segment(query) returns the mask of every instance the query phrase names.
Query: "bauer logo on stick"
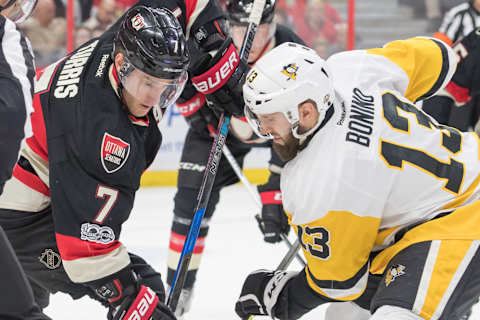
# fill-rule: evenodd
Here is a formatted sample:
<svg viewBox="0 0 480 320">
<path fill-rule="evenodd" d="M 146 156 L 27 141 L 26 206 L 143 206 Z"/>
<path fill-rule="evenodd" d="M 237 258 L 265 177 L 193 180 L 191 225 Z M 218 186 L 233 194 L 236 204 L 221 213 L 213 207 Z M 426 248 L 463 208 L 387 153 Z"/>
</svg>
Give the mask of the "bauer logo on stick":
<svg viewBox="0 0 480 320">
<path fill-rule="evenodd" d="M 125 163 L 128 158 L 130 149 L 130 144 L 126 142 L 119 138 L 113 136 L 105 132 L 102 142 L 101 149 L 101 161 L 103 166 L 107 173 L 112 173 L 120 169 Z"/>
</svg>

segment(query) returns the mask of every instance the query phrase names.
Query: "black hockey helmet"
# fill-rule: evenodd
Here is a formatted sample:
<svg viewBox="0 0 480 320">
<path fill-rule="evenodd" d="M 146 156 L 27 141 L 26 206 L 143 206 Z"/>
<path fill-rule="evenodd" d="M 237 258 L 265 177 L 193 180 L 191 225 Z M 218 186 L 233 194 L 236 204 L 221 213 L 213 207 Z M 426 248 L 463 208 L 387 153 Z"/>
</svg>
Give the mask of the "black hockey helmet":
<svg viewBox="0 0 480 320">
<path fill-rule="evenodd" d="M 248 18 L 252 9 L 253 4 L 254 0 L 227 0 L 226 6 L 228 19 L 231 24 L 242 25 L 248 25 Z M 261 19 L 260 24 L 268 23 L 272 22 L 274 17 L 275 11 L 276 0 L 266 0 L 265 6 L 263 10 Z"/>
<path fill-rule="evenodd" d="M 137 69 L 154 77 L 166 79 L 178 79 L 186 73 L 190 59 L 183 31 L 178 21 L 172 13 L 166 9 L 156 9 L 143 6 L 137 6 L 132 8 L 125 14 L 123 22 L 116 36 L 115 46 L 119 46 L 124 53 L 128 61 Z"/>
</svg>

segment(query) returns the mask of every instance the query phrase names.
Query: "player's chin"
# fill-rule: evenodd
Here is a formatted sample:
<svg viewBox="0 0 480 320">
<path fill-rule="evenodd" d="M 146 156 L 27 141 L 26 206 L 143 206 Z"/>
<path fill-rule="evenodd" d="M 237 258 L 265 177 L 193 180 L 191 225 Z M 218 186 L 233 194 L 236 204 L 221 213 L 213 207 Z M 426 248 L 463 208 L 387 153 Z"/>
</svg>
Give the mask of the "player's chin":
<svg viewBox="0 0 480 320">
<path fill-rule="evenodd" d="M 281 159 L 285 162 L 286 162 L 293 159 L 297 154 L 299 149 L 299 140 L 292 136 L 288 138 L 290 139 L 280 139 L 281 143 L 276 143 L 274 139 L 274 141 L 272 145 L 273 148 Z"/>
<path fill-rule="evenodd" d="M 143 104 L 139 104 L 135 109 L 135 111 L 131 113 L 136 117 L 143 117 L 147 115 L 148 113 L 152 108 L 152 106 L 148 106 Z"/>
</svg>

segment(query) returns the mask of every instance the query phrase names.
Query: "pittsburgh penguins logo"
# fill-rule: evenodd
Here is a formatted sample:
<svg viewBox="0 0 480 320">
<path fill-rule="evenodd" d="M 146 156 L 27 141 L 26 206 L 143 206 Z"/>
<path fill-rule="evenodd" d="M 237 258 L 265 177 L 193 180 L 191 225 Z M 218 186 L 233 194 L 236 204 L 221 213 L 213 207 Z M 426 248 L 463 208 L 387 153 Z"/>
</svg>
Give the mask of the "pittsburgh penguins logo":
<svg viewBox="0 0 480 320">
<path fill-rule="evenodd" d="M 286 66 L 283 67 L 282 73 L 288 76 L 290 78 L 286 80 L 292 79 L 295 80 L 296 80 L 296 72 L 298 71 L 298 67 L 295 63 L 291 63 Z"/>
<path fill-rule="evenodd" d="M 405 266 L 401 265 L 394 265 L 390 267 L 385 278 L 385 284 L 387 287 L 398 277 L 405 274 Z"/>
</svg>

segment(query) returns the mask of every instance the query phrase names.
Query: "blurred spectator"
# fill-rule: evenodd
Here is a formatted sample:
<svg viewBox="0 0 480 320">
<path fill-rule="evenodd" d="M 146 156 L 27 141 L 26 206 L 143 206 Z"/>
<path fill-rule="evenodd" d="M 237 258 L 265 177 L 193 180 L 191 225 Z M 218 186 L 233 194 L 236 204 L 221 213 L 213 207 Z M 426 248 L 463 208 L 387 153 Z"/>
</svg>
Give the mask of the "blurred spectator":
<svg viewBox="0 0 480 320">
<path fill-rule="evenodd" d="M 298 20 L 299 21 L 300 21 L 304 19 L 304 13 L 307 1 L 305 0 L 279 0 L 276 9 L 277 11 L 282 10 L 296 26 Z"/>
<path fill-rule="evenodd" d="M 117 4 L 115 0 L 102 0 L 99 4 L 97 8 L 92 11 L 92 16 L 86 21 L 82 24 L 92 30 L 98 28 L 104 31 L 114 22 L 119 18 L 121 14 L 121 10 L 119 9 Z"/>
<path fill-rule="evenodd" d="M 61 17 L 55 17 L 56 9 L 54 0 L 40 0 L 31 18 L 21 25 L 22 28 L 30 40 L 35 53 L 35 61 L 38 68 L 49 64 L 57 60 L 66 54 L 66 50 L 65 46 L 66 42 L 66 20 Z"/>
<path fill-rule="evenodd" d="M 329 54 L 328 43 L 326 39 L 320 36 L 313 41 L 312 47 L 321 58 L 326 59 L 328 58 Z"/>
<path fill-rule="evenodd" d="M 441 4 L 441 0 L 425 0 L 426 16 L 429 21 L 429 26 L 428 24 L 427 31 L 430 32 L 435 32 L 441 24 L 442 16 Z"/>
<path fill-rule="evenodd" d="M 275 23 L 283 25 L 294 31 L 296 31 L 296 27 L 293 20 L 291 16 L 290 16 L 282 9 L 278 7 L 277 7 L 275 11 Z"/>
<path fill-rule="evenodd" d="M 473 0 L 459 4 L 447 12 L 437 33 L 433 36 L 442 40 L 451 45 L 457 41 L 460 40 L 480 25 L 480 0 Z"/>
<path fill-rule="evenodd" d="M 344 50 L 346 46 L 346 37 L 347 27 L 345 23 L 343 23 L 337 11 L 325 0 L 311 0 L 306 3 L 303 17 L 295 19 L 295 16 L 294 18 L 298 33 L 308 46 L 312 46 L 315 39 L 321 36 L 328 42 L 329 47 L 334 47 L 339 50 Z"/>
<path fill-rule="evenodd" d="M 136 0 L 116 0 L 117 4 L 123 12 L 129 8 L 135 3 L 138 1 Z"/>
<path fill-rule="evenodd" d="M 85 43 L 92 38 L 93 38 L 92 34 L 92 30 L 87 27 L 83 26 L 79 26 L 81 27 L 76 28 L 75 32 L 74 49 L 78 48 L 79 47 L 83 44 Z"/>
</svg>

